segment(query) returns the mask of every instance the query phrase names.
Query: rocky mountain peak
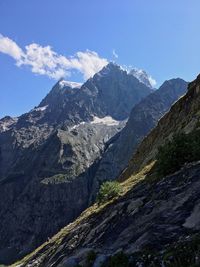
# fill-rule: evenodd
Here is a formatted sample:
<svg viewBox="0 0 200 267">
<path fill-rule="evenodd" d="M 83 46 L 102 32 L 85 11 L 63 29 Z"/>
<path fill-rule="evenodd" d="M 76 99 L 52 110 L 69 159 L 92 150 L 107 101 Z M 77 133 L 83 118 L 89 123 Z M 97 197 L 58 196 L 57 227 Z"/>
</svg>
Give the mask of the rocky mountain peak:
<svg viewBox="0 0 200 267">
<path fill-rule="evenodd" d="M 117 71 L 121 69 L 120 65 L 116 64 L 118 63 L 113 62 L 109 62 L 106 66 L 102 68 L 103 69 L 98 72 L 102 72 L 106 70 L 109 71 Z"/>
<path fill-rule="evenodd" d="M 164 81 L 164 83 L 160 86 L 162 87 L 169 86 L 173 84 L 174 85 L 176 85 L 177 83 L 177 85 L 181 83 L 183 81 L 185 81 L 183 79 L 179 78 L 174 78 Z"/>
<path fill-rule="evenodd" d="M 0 132 L 3 132 L 9 130 L 11 126 L 17 122 L 18 118 L 14 118 L 9 116 L 7 116 L 3 117 L 0 121 Z"/>
<path fill-rule="evenodd" d="M 126 71 L 125 71 L 117 64 L 113 62 L 110 62 L 97 73 L 95 74 L 93 78 L 95 79 L 96 78 L 98 79 L 107 76 L 119 75 L 120 73 L 124 72 L 125 75 Z"/>
</svg>

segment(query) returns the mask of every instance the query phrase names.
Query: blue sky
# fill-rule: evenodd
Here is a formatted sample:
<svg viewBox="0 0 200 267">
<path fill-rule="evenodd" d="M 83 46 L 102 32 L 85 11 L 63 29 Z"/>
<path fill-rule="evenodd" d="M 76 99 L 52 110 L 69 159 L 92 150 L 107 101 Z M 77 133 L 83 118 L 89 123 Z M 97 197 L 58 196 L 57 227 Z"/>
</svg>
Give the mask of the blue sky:
<svg viewBox="0 0 200 267">
<path fill-rule="evenodd" d="M 66 79 L 80 82 L 90 76 L 95 70 L 100 68 L 106 61 L 114 60 L 121 65 L 133 66 L 146 70 L 157 82 L 158 87 L 164 80 L 176 77 L 180 77 L 189 81 L 195 78 L 200 71 L 199 55 L 200 39 L 199 31 L 200 19 L 199 13 L 200 7 L 200 0 L 194 0 L 102 0 L 0 0 L 0 117 L 7 115 L 16 116 L 28 111 L 39 103 L 48 92 L 62 73 L 69 76 Z M 113 57 L 113 49 L 119 57 Z"/>
</svg>

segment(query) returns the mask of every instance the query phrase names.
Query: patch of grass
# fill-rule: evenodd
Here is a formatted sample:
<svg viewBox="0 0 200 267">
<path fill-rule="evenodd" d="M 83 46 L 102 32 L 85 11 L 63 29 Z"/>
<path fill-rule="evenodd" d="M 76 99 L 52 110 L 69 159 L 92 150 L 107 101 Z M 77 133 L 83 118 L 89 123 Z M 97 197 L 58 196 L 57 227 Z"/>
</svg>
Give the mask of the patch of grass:
<svg viewBox="0 0 200 267">
<path fill-rule="evenodd" d="M 66 182 L 70 181 L 69 180 L 69 179 L 66 174 L 57 174 L 55 175 L 54 175 L 50 177 L 45 178 L 40 182 L 43 184 L 47 184 L 45 185 L 52 184 L 58 184 Z"/>
<path fill-rule="evenodd" d="M 98 194 L 97 197 L 96 201 L 98 204 L 99 205 L 108 201 L 114 198 L 119 196 L 120 195 L 122 191 L 122 187 L 120 183 L 116 181 L 105 181 L 101 186 Z"/>
</svg>

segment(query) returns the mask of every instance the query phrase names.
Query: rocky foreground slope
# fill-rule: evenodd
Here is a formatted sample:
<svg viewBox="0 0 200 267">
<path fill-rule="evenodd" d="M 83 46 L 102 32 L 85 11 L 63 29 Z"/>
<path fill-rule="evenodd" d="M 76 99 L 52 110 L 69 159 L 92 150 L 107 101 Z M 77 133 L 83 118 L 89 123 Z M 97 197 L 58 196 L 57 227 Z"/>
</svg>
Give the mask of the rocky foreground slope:
<svg viewBox="0 0 200 267">
<path fill-rule="evenodd" d="M 176 132 L 181 131 L 188 133 L 199 129 L 200 91 L 200 75 L 194 82 L 190 83 L 187 94 L 177 101 L 170 110 L 160 121 L 154 130 L 142 142 L 124 174 L 123 191 L 121 196 L 99 207 L 95 205 L 87 210 L 74 222 L 66 227 L 49 241 L 16 265 L 21 266 L 57 266 L 61 267 L 74 266 L 177 266 L 200 266 L 200 237 L 199 233 L 200 225 L 200 199 L 199 195 L 200 185 L 199 177 L 200 171 L 200 162 L 187 163 L 178 171 L 165 177 L 158 176 L 155 168 L 155 158 L 158 147 L 172 137 Z"/>
</svg>

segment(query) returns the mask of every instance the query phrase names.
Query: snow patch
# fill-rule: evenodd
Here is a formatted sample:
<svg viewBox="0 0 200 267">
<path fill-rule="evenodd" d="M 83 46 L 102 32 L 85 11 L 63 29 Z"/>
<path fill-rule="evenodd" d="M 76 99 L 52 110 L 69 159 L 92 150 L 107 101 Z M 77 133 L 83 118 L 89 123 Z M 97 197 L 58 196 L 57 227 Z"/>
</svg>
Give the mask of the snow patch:
<svg viewBox="0 0 200 267">
<path fill-rule="evenodd" d="M 61 80 L 59 83 L 60 87 L 62 88 L 66 87 L 75 88 L 80 88 L 82 85 L 82 83 L 73 82 L 64 80 Z"/>
<path fill-rule="evenodd" d="M 93 119 L 93 121 L 91 121 L 91 124 L 102 124 L 110 126 L 117 125 L 119 125 L 120 122 L 116 120 L 115 120 L 110 116 L 106 116 L 102 118 L 100 118 L 96 116 L 94 116 Z"/>
<path fill-rule="evenodd" d="M 85 123 L 86 122 L 82 122 L 78 124 L 73 126 L 73 127 L 70 128 L 70 131 L 75 129 L 79 127 L 80 125 L 84 125 Z"/>
<path fill-rule="evenodd" d="M 39 107 L 38 107 L 31 110 L 31 112 L 34 111 L 43 111 L 47 109 L 48 105 L 45 106 Z"/>
</svg>

